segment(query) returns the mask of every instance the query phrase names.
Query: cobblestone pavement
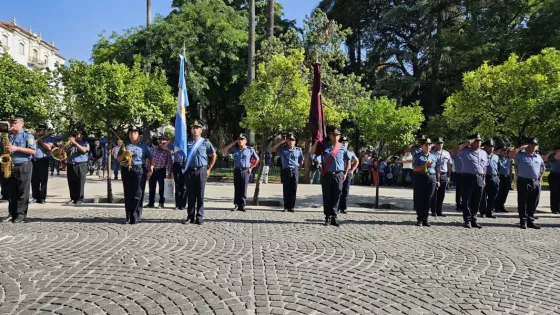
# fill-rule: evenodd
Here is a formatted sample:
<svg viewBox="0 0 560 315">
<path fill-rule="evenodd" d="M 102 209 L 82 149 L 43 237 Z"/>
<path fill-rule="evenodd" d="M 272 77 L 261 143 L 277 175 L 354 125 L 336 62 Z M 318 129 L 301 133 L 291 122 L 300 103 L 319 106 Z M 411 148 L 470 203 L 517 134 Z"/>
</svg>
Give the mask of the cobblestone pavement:
<svg viewBox="0 0 560 315">
<path fill-rule="evenodd" d="M 183 212 L 171 210 L 145 210 L 143 223 L 138 225 L 120 225 L 124 211 L 122 205 L 90 205 L 82 207 L 63 207 L 58 204 L 31 205 L 28 224 L 0 224 L 0 314 L 353 314 L 503 314 L 560 314 L 560 215 L 540 214 L 541 231 L 515 229 L 515 215 L 509 214 L 496 219 L 480 219 L 485 228 L 468 230 L 461 227 L 459 213 L 448 212 L 448 217 L 433 219 L 433 227 L 415 227 L 415 215 L 410 210 L 374 210 L 352 207 L 349 214 L 342 216 L 342 227 L 323 226 L 321 209 L 306 206 L 291 214 L 264 207 L 252 208 L 246 213 L 227 211 L 232 202 L 220 199 L 234 190 L 230 184 L 210 184 L 208 191 L 209 203 L 206 225 L 179 225 Z M 6 213 L 6 204 L 0 204 L 0 216 Z M 281 186 L 269 186 L 270 192 L 279 190 Z"/>
</svg>

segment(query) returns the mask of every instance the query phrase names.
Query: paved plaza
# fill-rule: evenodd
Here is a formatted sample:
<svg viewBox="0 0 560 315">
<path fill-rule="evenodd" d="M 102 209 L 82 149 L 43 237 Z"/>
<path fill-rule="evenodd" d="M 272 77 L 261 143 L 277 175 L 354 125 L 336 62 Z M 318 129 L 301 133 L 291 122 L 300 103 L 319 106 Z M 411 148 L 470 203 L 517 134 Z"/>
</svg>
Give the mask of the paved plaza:
<svg viewBox="0 0 560 315">
<path fill-rule="evenodd" d="M 366 207 L 374 201 L 374 187 L 352 186 L 349 214 L 341 215 L 341 227 L 324 226 L 319 185 L 300 185 L 297 213 L 285 213 L 274 207 L 249 207 L 246 213 L 232 211 L 233 184 L 229 183 L 209 183 L 207 187 L 207 220 L 203 226 L 178 224 L 185 212 L 172 210 L 173 201 L 166 201 L 170 209 L 144 211 L 142 224 L 136 225 L 120 225 L 125 213 L 123 204 L 89 203 L 74 207 L 61 205 L 68 200 L 66 178 L 51 176 L 47 205 L 31 204 L 27 224 L 0 224 L 0 314 L 348 314 L 560 314 L 560 216 L 547 212 L 549 195 L 546 191 L 542 197 L 538 223 L 544 228 L 540 230 L 520 230 L 516 213 L 501 214 L 498 219 L 480 219 L 483 229 L 463 229 L 461 214 L 453 210 L 453 191 L 446 196 L 447 217 L 432 219 L 433 227 L 415 227 L 415 213 L 411 209 L 411 189 L 381 189 L 381 203 L 392 204 L 393 209 L 377 210 Z M 86 199 L 106 196 L 106 183 L 89 176 L 86 185 Z M 261 185 L 261 197 L 264 202 L 281 200 L 281 186 L 277 184 Z M 114 181 L 113 191 L 118 200 L 122 194 L 122 183 Z M 509 211 L 515 211 L 516 194 L 512 190 L 508 203 Z M 7 216 L 7 203 L 1 203 L 0 215 Z M 255 187 L 252 183 L 248 192 L 251 197 Z"/>
</svg>

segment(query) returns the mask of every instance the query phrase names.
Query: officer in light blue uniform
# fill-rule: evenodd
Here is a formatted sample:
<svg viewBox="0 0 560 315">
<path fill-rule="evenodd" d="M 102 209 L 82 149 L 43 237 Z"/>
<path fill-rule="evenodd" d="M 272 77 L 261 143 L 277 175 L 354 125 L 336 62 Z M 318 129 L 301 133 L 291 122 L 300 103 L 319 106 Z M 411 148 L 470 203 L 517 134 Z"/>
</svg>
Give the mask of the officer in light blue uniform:
<svg viewBox="0 0 560 315">
<path fill-rule="evenodd" d="M 317 152 L 318 140 L 314 143 L 311 150 L 311 154 L 322 154 L 322 162 L 321 181 L 323 200 L 324 205 L 325 225 L 340 226 L 339 222 L 337 221 L 338 207 L 342 190 L 343 183 L 347 176 L 350 168 L 350 161 L 347 152 L 346 146 L 339 142 L 341 134 L 341 129 L 329 127 L 329 141 L 325 146 L 324 152 Z"/>
<path fill-rule="evenodd" d="M 422 152 L 422 143 L 424 143 L 426 139 L 427 139 L 425 135 L 417 135 L 416 138 L 416 142 L 418 142 L 414 145 L 410 145 L 408 149 L 404 152 L 409 151 L 410 153 L 413 158 L 418 154 Z M 416 209 L 416 203 L 414 193 L 413 194 L 413 207 L 415 211 Z M 411 174 L 412 178 L 411 178 L 413 186 L 414 188 L 414 177 L 416 172 L 412 172 Z"/>
<path fill-rule="evenodd" d="M 540 155 L 536 152 L 538 148 L 538 138 L 528 138 L 526 144 L 514 150 L 510 154 L 510 158 L 515 159 L 515 165 L 517 177 L 518 206 L 518 210 L 520 221 L 520 228 L 524 229 L 528 228 L 540 229 L 540 227 L 534 223 L 536 209 L 538 205 L 540 197 L 542 178 L 544 174 L 545 168 L 544 162 Z"/>
<path fill-rule="evenodd" d="M 67 177 L 70 194 L 70 201 L 66 202 L 66 206 L 72 204 L 79 205 L 83 203 L 84 197 L 84 189 L 88 167 L 89 152 L 90 148 L 89 143 L 83 139 L 80 131 L 74 131 L 68 139 L 71 145 L 67 149 Z"/>
<path fill-rule="evenodd" d="M 551 212 L 555 214 L 560 214 L 560 146 L 555 146 L 553 150 L 544 156 L 544 160 L 549 163 L 550 167 L 550 172 L 548 176 L 548 180 L 550 192 L 550 202 Z"/>
<path fill-rule="evenodd" d="M 511 188 L 511 173 L 512 161 L 509 157 L 507 153 L 508 150 L 504 143 L 496 147 L 496 152 L 499 157 L 498 163 L 499 185 L 498 193 L 495 204 L 494 208 L 496 212 L 508 212 L 505 208 L 505 203 L 507 199 L 509 192 Z"/>
<path fill-rule="evenodd" d="M 246 211 L 247 187 L 249 182 L 250 175 L 253 170 L 258 164 L 259 158 L 253 148 L 247 146 L 247 136 L 244 134 L 240 134 L 237 140 L 225 147 L 222 151 L 223 154 L 232 154 L 234 161 L 234 188 L 235 192 L 234 197 L 234 207 L 232 211 L 238 210 L 242 211 Z M 253 164 L 250 163 L 253 157 L 257 161 Z"/>
<path fill-rule="evenodd" d="M 347 213 L 347 207 L 350 187 L 353 181 L 354 177 L 354 173 L 359 164 L 359 160 L 355 153 L 348 149 L 347 153 L 349 161 L 351 162 L 351 166 L 347 176 L 343 184 L 338 209 L 339 213 Z M 340 141 L 347 149 L 349 144 L 349 140 L 347 136 L 342 136 Z"/>
<path fill-rule="evenodd" d="M 494 214 L 494 207 L 498 193 L 499 187 L 499 157 L 494 152 L 495 142 L 491 139 L 490 139 L 482 143 L 484 150 L 487 154 L 488 158 L 488 164 L 486 172 L 485 181 L 485 185 L 484 187 L 480 205 L 480 217 L 495 218 L 497 217 Z"/>
<path fill-rule="evenodd" d="M 124 150 L 121 148 L 118 153 L 118 159 L 121 164 L 121 170 L 125 203 L 126 219 L 122 224 L 136 224 L 141 222 L 142 208 L 144 190 L 146 182 L 151 176 L 154 168 L 154 164 L 150 148 L 145 144 L 140 141 L 141 130 L 135 126 L 130 126 L 128 129 L 130 143 L 125 145 L 126 149 L 132 153 L 131 164 L 130 168 L 122 165 Z M 149 169 L 146 169 L 147 159 L 149 163 Z"/>
<path fill-rule="evenodd" d="M 278 152 L 282 161 L 282 170 L 281 172 L 283 188 L 284 211 L 294 212 L 295 206 L 298 182 L 299 182 L 299 170 L 303 165 L 303 158 L 304 158 L 302 150 L 298 147 L 296 147 L 296 138 L 294 134 L 289 134 L 285 140 L 275 145 L 271 150 L 273 152 Z"/>
<path fill-rule="evenodd" d="M 455 191 L 456 210 L 460 212 L 462 212 L 462 192 L 463 182 L 462 165 L 463 167 L 462 159 L 459 155 L 455 155 L 451 152 L 451 157 L 452 157 L 455 169 L 454 177 L 455 187 L 456 193 Z M 458 144 L 461 145 L 462 143 Z"/>
<path fill-rule="evenodd" d="M 46 135 L 45 131 L 48 127 L 45 125 L 38 125 L 36 129 L 37 143 L 37 148 L 36 153 L 33 158 L 33 168 L 31 181 L 32 193 L 32 199 L 29 203 L 36 203 L 44 204 L 46 200 L 49 168 L 51 152 L 53 143 L 51 138 Z"/>
<path fill-rule="evenodd" d="M 440 160 L 439 156 L 430 151 L 432 146 L 432 141 L 428 138 L 422 142 L 422 151 L 414 156 L 414 159 L 412 164 L 415 174 L 415 178 L 413 190 L 416 205 L 417 219 L 417 226 L 430 226 L 428 219 L 431 201 L 440 182 Z"/>
<path fill-rule="evenodd" d="M 187 221 L 182 222 L 184 225 L 188 221 L 200 225 L 204 223 L 204 195 L 206 182 L 215 163 L 217 158 L 216 151 L 211 142 L 201 136 L 204 124 L 201 119 L 195 119 L 190 125 L 190 130 L 192 137 L 187 140 L 187 147 L 188 157 L 186 163 L 188 163 L 186 173 L 186 181 L 188 198 L 188 202 L 187 213 L 188 211 Z M 196 203 L 196 212 L 195 210 Z"/>
<path fill-rule="evenodd" d="M 462 144 L 454 150 L 453 154 L 461 157 L 462 161 L 462 176 L 463 184 L 462 195 L 464 227 L 469 228 L 473 227 L 478 228 L 483 228 L 477 222 L 477 215 L 484 185 L 486 172 L 488 164 L 488 154 L 480 148 L 482 139 L 479 133 L 469 137 L 466 142 Z"/>
<path fill-rule="evenodd" d="M 24 116 L 14 114 L 9 117 L 9 126 L 1 126 L 1 128 L 6 128 L 6 130 L 0 130 L 0 132 L 4 133 L 8 132 L 8 139 L 10 146 L 4 149 L 2 141 L 0 141 L 0 154 L 6 150 L 11 158 L 11 163 L 10 176 L 4 179 L 4 187 L 8 186 L 9 215 L 1 221 L 6 222 L 21 223 L 25 221 L 28 209 L 29 195 L 32 167 L 31 159 L 36 152 L 36 143 L 33 135 L 29 134 L 23 129 L 24 121 Z M 0 173 L 3 178 L 5 174 Z"/>
<path fill-rule="evenodd" d="M 445 194 L 447 187 L 448 182 L 450 178 L 451 168 L 451 156 L 448 151 L 443 149 L 444 140 L 443 137 L 437 137 L 436 144 L 434 148 L 429 152 L 437 156 L 438 160 L 440 177 L 439 183 L 440 183 L 435 192 L 430 205 L 432 216 L 439 216 L 444 217 L 446 216 L 442 211 Z"/>
</svg>

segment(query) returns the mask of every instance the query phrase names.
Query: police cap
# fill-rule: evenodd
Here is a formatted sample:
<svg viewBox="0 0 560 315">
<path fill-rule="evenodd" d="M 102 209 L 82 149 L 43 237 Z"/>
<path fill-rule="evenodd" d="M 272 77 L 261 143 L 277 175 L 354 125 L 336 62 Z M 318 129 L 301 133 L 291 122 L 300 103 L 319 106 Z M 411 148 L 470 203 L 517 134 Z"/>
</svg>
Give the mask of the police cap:
<svg viewBox="0 0 560 315">
<path fill-rule="evenodd" d="M 444 141 L 443 137 L 438 137 L 437 139 L 436 137 L 435 143 L 440 144 L 444 143 Z"/>
<path fill-rule="evenodd" d="M 477 134 L 474 134 L 466 138 L 470 140 L 481 141 L 482 139 L 481 135 L 479 133 L 475 133 Z"/>
<path fill-rule="evenodd" d="M 526 144 L 531 145 L 538 145 L 539 143 L 539 139 L 535 137 L 533 138 L 527 138 Z"/>
<path fill-rule="evenodd" d="M 491 139 L 489 139 L 485 141 L 482 144 L 482 146 L 487 147 L 494 147 L 495 145 L 494 141 Z"/>
<path fill-rule="evenodd" d="M 247 136 L 243 133 L 241 133 L 238 138 L 238 140 L 247 140 Z"/>
<path fill-rule="evenodd" d="M 193 119 L 190 123 L 189 125 L 192 127 L 198 127 L 203 128 L 205 124 L 201 119 Z"/>
<path fill-rule="evenodd" d="M 139 132 L 137 133 L 142 134 L 142 132 L 139 127 L 132 125 L 128 127 L 128 131 L 129 133 L 132 132 Z"/>
<path fill-rule="evenodd" d="M 333 133 L 337 135 L 341 135 L 342 133 L 341 129 L 340 128 L 331 126 L 327 128 L 327 132 L 328 134 L 332 134 Z"/>
<path fill-rule="evenodd" d="M 286 138 L 289 140 L 296 140 L 296 138 L 294 134 L 293 133 L 289 133 Z"/>
</svg>

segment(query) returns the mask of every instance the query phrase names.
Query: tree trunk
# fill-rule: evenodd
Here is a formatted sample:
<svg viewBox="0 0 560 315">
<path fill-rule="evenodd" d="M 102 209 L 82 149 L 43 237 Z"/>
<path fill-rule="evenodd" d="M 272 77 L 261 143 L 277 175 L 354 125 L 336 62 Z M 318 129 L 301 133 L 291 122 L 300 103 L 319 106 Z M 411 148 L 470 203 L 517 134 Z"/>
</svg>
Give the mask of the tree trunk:
<svg viewBox="0 0 560 315">
<path fill-rule="evenodd" d="M 264 167 L 264 160 L 268 143 L 267 134 L 263 134 L 260 152 L 260 159 L 258 169 L 258 174 L 255 180 L 255 190 L 253 198 L 253 203 L 254 207 L 259 205 L 259 201 L 260 187 L 262 175 Z"/>
<path fill-rule="evenodd" d="M 255 76 L 255 67 L 254 63 L 255 51 L 255 0 L 248 0 L 249 18 L 249 30 L 248 65 L 248 86 L 250 86 L 254 80 Z M 248 143 L 254 146 L 255 142 L 255 133 L 251 130 L 247 130 L 248 136 Z"/>
<path fill-rule="evenodd" d="M 274 18 L 275 16 L 274 11 L 275 1 L 273 0 L 268 0 L 268 11 L 267 15 L 268 23 L 268 37 L 273 37 L 274 35 Z"/>
<path fill-rule="evenodd" d="M 107 159 L 108 172 L 107 181 L 107 200 L 108 204 L 113 202 L 112 189 L 112 180 L 111 173 L 110 173 L 112 169 L 112 149 L 111 134 L 111 130 L 109 126 L 107 126 L 107 154 L 108 152 Z"/>
</svg>

